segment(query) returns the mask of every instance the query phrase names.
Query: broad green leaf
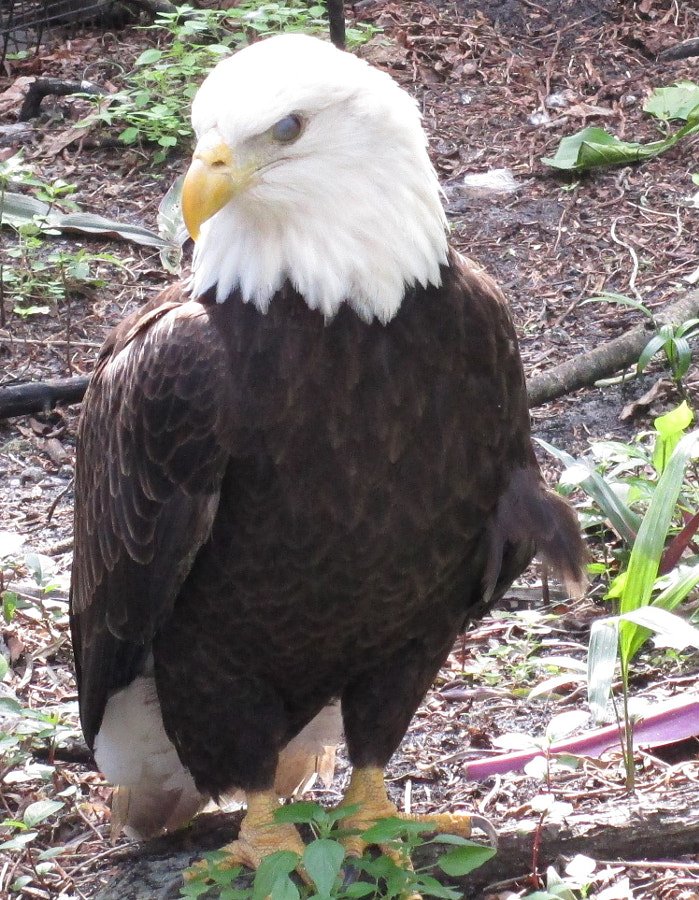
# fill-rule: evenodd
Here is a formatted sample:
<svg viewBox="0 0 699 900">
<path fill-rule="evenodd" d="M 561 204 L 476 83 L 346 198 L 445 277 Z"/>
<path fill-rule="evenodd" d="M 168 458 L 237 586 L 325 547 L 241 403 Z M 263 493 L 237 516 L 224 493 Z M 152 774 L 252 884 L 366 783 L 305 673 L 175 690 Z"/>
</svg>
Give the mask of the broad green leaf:
<svg viewBox="0 0 699 900">
<path fill-rule="evenodd" d="M 647 606 L 622 614 L 619 618 L 633 623 L 655 633 L 671 639 L 674 645 L 681 649 L 692 647 L 699 649 L 699 630 L 681 617 L 657 606 Z"/>
<path fill-rule="evenodd" d="M 640 517 L 629 508 L 617 495 L 602 477 L 602 476 L 587 465 L 588 474 L 583 477 L 582 471 L 576 483 L 592 497 L 598 505 L 612 526 L 627 544 L 633 544 L 641 522 Z M 559 460 L 568 468 L 577 467 L 585 464 L 580 462 L 567 452 L 559 449 L 539 438 L 534 439 L 551 455 Z"/>
<path fill-rule="evenodd" d="M 0 223 L 18 227 L 29 224 L 35 224 L 42 233 L 53 234 L 60 231 L 113 236 L 145 246 L 164 247 L 169 246 L 168 242 L 148 229 L 140 226 L 120 222 L 90 213 L 78 212 L 63 214 L 35 198 L 12 192 L 6 191 L 0 197 Z"/>
<path fill-rule="evenodd" d="M 443 855 L 438 861 L 438 867 L 448 875 L 454 877 L 466 875 L 486 862 L 496 854 L 496 849 L 473 843 L 471 844 L 453 848 Z"/>
<path fill-rule="evenodd" d="M 358 881 L 343 888 L 345 896 L 353 898 L 358 898 L 365 897 L 369 895 L 374 895 L 376 890 L 375 885 L 367 882 Z"/>
<path fill-rule="evenodd" d="M 675 146 L 679 140 L 692 134 L 699 130 L 699 124 L 692 113 L 688 118 L 687 124 L 664 139 L 644 144 L 636 142 L 624 142 L 599 127 L 591 126 L 562 139 L 553 158 L 542 158 L 542 162 L 557 169 L 568 171 L 585 170 L 602 166 L 628 164 L 649 159 Z"/>
<path fill-rule="evenodd" d="M 65 845 L 50 847 L 42 851 L 37 858 L 40 860 L 50 860 L 70 851 L 71 848 Z"/>
<path fill-rule="evenodd" d="M 694 418 L 693 412 L 685 400 L 680 405 L 667 413 L 656 418 L 654 424 L 657 436 L 653 453 L 653 466 L 660 475 L 664 469 L 665 465 L 683 434 L 691 424 Z"/>
<path fill-rule="evenodd" d="M 302 860 L 305 868 L 315 884 L 319 894 L 324 895 L 329 895 L 338 876 L 344 859 L 344 849 L 337 841 L 326 839 L 318 839 L 308 844 L 304 852 Z"/>
<path fill-rule="evenodd" d="M 138 128 L 131 126 L 125 129 L 119 134 L 119 138 L 123 143 L 127 144 L 131 144 L 135 143 L 138 139 L 140 133 Z"/>
<path fill-rule="evenodd" d="M 621 599 L 620 612 L 626 613 L 647 605 L 650 600 L 666 538 L 682 484 L 685 468 L 689 459 L 696 453 L 699 433 L 695 431 L 681 438 L 660 477 L 633 546 L 627 572 L 627 579 Z M 631 658 L 631 647 L 636 644 L 634 636 L 638 626 L 630 622 L 623 622 L 620 627 L 620 646 L 622 666 L 626 666 Z"/>
<path fill-rule="evenodd" d="M 24 812 L 23 817 L 23 821 L 28 828 L 32 828 L 65 806 L 62 801 L 48 800 L 40 800 L 29 805 Z"/>
<path fill-rule="evenodd" d="M 442 884 L 434 877 L 426 873 L 421 873 L 416 876 L 414 883 L 410 884 L 410 894 L 416 892 L 423 897 L 433 897 L 439 900 L 464 900 L 464 896 L 463 892 L 446 886 Z M 407 896 L 408 892 L 401 893 L 401 898 Z"/>
<path fill-rule="evenodd" d="M 295 802 L 275 810 L 274 817 L 275 822 L 281 823 L 298 824 L 309 824 L 315 822 L 319 812 L 318 804 L 308 801 L 303 802 Z"/>
<path fill-rule="evenodd" d="M 4 696 L 0 696 L 0 714 L 7 714 L 12 715 L 21 713 L 23 708 L 15 697 L 6 695 Z"/>
<path fill-rule="evenodd" d="M 699 85 L 690 81 L 682 80 L 671 86 L 655 89 L 643 105 L 644 111 L 664 121 L 675 119 L 687 120 L 699 104 Z"/>
<path fill-rule="evenodd" d="M 454 834 L 448 834 L 438 833 L 428 843 L 441 844 L 453 846 L 460 846 L 469 845 L 473 842 L 468 839 Z"/>
<path fill-rule="evenodd" d="M 616 619 L 607 618 L 594 621 L 591 626 L 588 656 L 588 701 L 593 718 L 596 723 L 604 721 L 612 687 L 615 672 L 618 649 L 618 628 Z"/>
<path fill-rule="evenodd" d="M 270 900 L 299 900 L 300 896 L 298 889 L 289 876 L 285 876 L 278 879 L 272 888 L 270 896 Z"/>
<path fill-rule="evenodd" d="M 25 563 L 27 567 L 38 586 L 42 587 L 47 584 L 56 571 L 56 562 L 52 558 L 42 554 L 32 552 L 25 555 Z"/>
<path fill-rule="evenodd" d="M 255 874 L 253 885 L 252 900 L 267 900 L 277 882 L 283 880 L 296 868 L 300 859 L 299 855 L 291 851 L 279 851 L 263 858 L 261 863 Z"/>
<path fill-rule="evenodd" d="M 150 65 L 159 61 L 164 52 L 156 48 L 151 48 L 142 52 L 136 60 L 134 64 L 141 66 Z"/>
<path fill-rule="evenodd" d="M 581 170 L 602 166 L 633 163 L 654 156 L 668 148 L 670 139 L 663 140 L 644 145 L 637 142 L 624 142 L 597 126 L 589 126 L 575 134 L 562 138 L 554 157 L 542 158 L 543 163 L 555 168 L 568 171 Z"/>
<path fill-rule="evenodd" d="M 682 602 L 699 583 L 699 565 L 688 567 L 683 566 L 679 568 L 685 570 L 677 580 L 673 584 L 662 591 L 654 598 L 651 605 L 663 609 L 670 611 Z"/>
<path fill-rule="evenodd" d="M 381 844 L 401 839 L 407 833 L 418 834 L 425 833 L 430 831 L 430 825 L 421 823 L 403 820 L 399 818 L 387 817 L 376 822 L 374 825 L 362 832 L 362 836 L 369 844 Z"/>
</svg>

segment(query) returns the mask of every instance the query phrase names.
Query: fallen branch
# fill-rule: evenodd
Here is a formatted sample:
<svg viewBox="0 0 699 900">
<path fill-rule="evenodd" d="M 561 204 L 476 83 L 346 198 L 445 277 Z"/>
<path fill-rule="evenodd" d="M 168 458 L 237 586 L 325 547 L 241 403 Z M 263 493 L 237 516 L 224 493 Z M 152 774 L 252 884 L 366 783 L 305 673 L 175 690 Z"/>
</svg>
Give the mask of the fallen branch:
<svg viewBox="0 0 699 900">
<path fill-rule="evenodd" d="M 534 376 L 528 382 L 529 406 L 533 408 L 583 387 L 592 385 L 595 381 L 611 376 L 636 362 L 653 333 L 645 325 L 641 325 L 589 352 L 569 360 L 549 370 Z M 699 291 L 692 291 L 658 313 L 655 319 L 661 324 L 680 324 L 688 319 L 699 315 Z"/>
<path fill-rule="evenodd" d="M 658 54 L 658 61 L 670 61 L 679 60 L 696 56 L 699 56 L 699 37 L 686 40 L 676 45 L 665 50 Z"/>
<path fill-rule="evenodd" d="M 0 419 L 17 416 L 50 411 L 57 403 L 77 403 L 81 401 L 89 383 L 88 376 L 41 382 L 34 382 L 0 388 Z"/>
<path fill-rule="evenodd" d="M 84 80 L 80 81 L 73 81 L 47 77 L 37 77 L 32 80 L 24 97 L 18 118 L 21 123 L 38 116 L 42 100 L 47 96 L 66 96 L 79 93 L 97 95 L 103 95 L 108 92 L 92 82 Z"/>
<path fill-rule="evenodd" d="M 677 786 L 662 785 L 658 790 L 635 797 L 611 796 L 607 803 L 598 803 L 593 808 L 567 816 L 564 821 L 544 825 L 541 831 L 540 865 L 553 864 L 559 855 L 569 857 L 579 853 L 606 860 L 655 860 L 675 858 L 695 852 L 699 841 L 699 799 L 695 783 L 685 782 Z M 177 898 L 182 884 L 180 873 L 204 852 L 219 848 L 236 837 L 242 813 L 229 815 L 215 814 L 200 816 L 191 828 L 181 833 L 128 849 L 121 858 L 109 857 L 110 882 L 95 900 L 111 900 L 115 897 L 143 900 Z M 478 889 L 495 881 L 526 876 L 531 870 L 533 831 L 523 834 L 521 817 L 517 820 L 509 819 L 499 827 L 499 847 L 497 855 L 483 867 L 460 879 L 439 878 L 462 889 L 465 897 L 473 897 Z M 416 866 L 433 865 L 439 851 L 434 845 L 425 845 L 414 854 Z M 525 817 L 531 827 L 539 818 L 533 811 Z"/>
</svg>

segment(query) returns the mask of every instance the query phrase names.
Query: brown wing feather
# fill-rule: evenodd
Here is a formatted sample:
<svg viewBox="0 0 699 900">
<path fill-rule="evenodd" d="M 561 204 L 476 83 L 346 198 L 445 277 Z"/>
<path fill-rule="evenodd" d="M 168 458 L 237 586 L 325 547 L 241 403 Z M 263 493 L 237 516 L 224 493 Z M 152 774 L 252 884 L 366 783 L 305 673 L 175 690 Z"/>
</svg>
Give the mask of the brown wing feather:
<svg viewBox="0 0 699 900">
<path fill-rule="evenodd" d="M 91 744 L 100 724 L 108 694 L 130 682 L 144 661 L 152 634 L 169 611 L 198 550 L 209 534 L 228 453 L 230 434 L 230 364 L 220 336 L 203 305 L 184 301 L 179 287 L 169 291 L 114 329 L 104 346 L 82 410 L 76 478 L 75 548 L 71 594 L 72 630 L 80 692 L 81 717 L 87 741 Z"/>
</svg>

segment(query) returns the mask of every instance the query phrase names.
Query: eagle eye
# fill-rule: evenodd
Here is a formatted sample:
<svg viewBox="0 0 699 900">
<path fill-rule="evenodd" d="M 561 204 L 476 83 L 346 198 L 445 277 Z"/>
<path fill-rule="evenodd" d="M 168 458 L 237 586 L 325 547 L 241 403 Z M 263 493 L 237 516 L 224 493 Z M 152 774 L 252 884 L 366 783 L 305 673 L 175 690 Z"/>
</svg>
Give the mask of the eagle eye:
<svg viewBox="0 0 699 900">
<path fill-rule="evenodd" d="M 297 139 L 301 132 L 303 123 L 301 117 L 295 114 L 290 114 L 276 122 L 272 129 L 273 138 L 277 141 L 284 143 L 288 143 Z"/>
</svg>

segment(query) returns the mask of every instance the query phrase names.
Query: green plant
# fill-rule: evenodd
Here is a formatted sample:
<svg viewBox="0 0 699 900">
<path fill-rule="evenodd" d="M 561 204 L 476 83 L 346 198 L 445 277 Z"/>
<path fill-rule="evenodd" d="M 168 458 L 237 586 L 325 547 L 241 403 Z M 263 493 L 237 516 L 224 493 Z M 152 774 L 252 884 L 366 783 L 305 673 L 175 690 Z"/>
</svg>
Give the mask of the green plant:
<svg viewBox="0 0 699 900">
<path fill-rule="evenodd" d="M 23 318 L 47 313 L 74 294 L 93 289 L 105 283 L 99 271 L 101 265 L 123 267 L 129 262 L 109 253 L 94 253 L 82 248 L 74 251 L 62 250 L 45 251 L 44 236 L 60 234 L 53 224 L 56 209 L 65 210 L 74 215 L 78 207 L 69 197 L 77 188 L 59 178 L 49 183 L 37 176 L 29 165 L 24 163 L 20 153 L 0 163 L 0 218 L 14 229 L 16 242 L 5 250 L 5 258 L 10 263 L 0 262 L 0 315 L 4 314 L 5 299 L 12 305 L 13 312 Z M 31 193 L 27 198 L 9 190 L 16 187 L 28 189 Z M 26 201 L 27 209 L 21 211 L 16 208 L 16 198 Z M 37 214 L 33 212 L 34 204 L 42 211 Z"/>
<path fill-rule="evenodd" d="M 179 6 L 175 12 L 159 14 L 155 24 L 147 28 L 164 37 L 161 46 L 145 49 L 135 61 L 133 71 L 127 76 L 123 90 L 106 98 L 88 97 L 97 109 L 87 122 L 97 121 L 121 127 L 120 140 L 129 146 L 143 141 L 157 144 L 159 148 L 154 157 L 155 162 L 163 161 L 172 148 L 191 135 L 189 112 L 192 98 L 204 77 L 222 57 L 243 46 L 253 38 L 281 32 L 298 31 L 321 33 L 327 31 L 327 9 L 321 4 L 292 0 L 265 3 L 258 0 L 245 0 L 228 10 L 196 9 L 188 5 Z M 348 46 L 365 42 L 376 30 L 363 25 L 347 31 Z"/>
<path fill-rule="evenodd" d="M 606 473 L 595 472 L 585 461 L 576 460 L 545 444 L 546 448 L 568 466 L 562 477 L 562 483 L 568 487 L 574 484 L 583 489 L 598 508 L 600 524 L 615 529 L 623 543 L 614 563 L 617 569 L 606 596 L 617 604 L 618 615 L 593 623 L 588 660 L 588 698 L 595 717 L 599 719 L 605 714 L 618 653 L 621 670 L 623 698 L 624 754 L 628 789 L 634 786 L 633 747 L 633 724 L 629 709 L 629 682 L 631 662 L 652 632 L 683 634 L 687 645 L 697 646 L 699 638 L 685 621 L 669 615 L 699 584 L 699 554 L 694 550 L 688 558 L 686 554 L 699 527 L 699 498 L 695 470 L 687 464 L 699 453 L 699 432 L 686 433 L 694 416 L 685 401 L 679 407 L 656 419 L 652 448 L 639 441 L 631 447 L 618 443 L 606 442 Z"/>
<path fill-rule="evenodd" d="M 689 340 L 699 334 L 699 318 L 691 318 L 678 325 L 672 324 L 661 324 L 657 322 L 651 310 L 640 301 L 627 296 L 608 292 L 587 299 L 583 303 L 600 302 L 608 302 L 631 307 L 639 311 L 648 318 L 655 332 L 649 340 L 639 357 L 636 367 L 636 373 L 642 373 L 656 353 L 663 353 L 670 368 L 673 379 L 684 394 L 683 380 L 692 362 L 692 352 Z"/>
<path fill-rule="evenodd" d="M 397 819 L 383 819 L 363 834 L 366 840 L 396 848 L 396 858 L 380 855 L 373 857 L 367 854 L 360 859 L 347 859 L 341 840 L 348 832 L 342 830 L 342 819 L 352 812 L 352 808 L 327 810 L 314 803 L 305 802 L 282 807 L 277 814 L 277 821 L 307 826 L 313 835 L 301 858 L 295 853 L 283 851 L 267 856 L 251 879 L 241 868 L 227 869 L 222 864 L 225 854 L 220 852 L 205 855 L 206 867 L 189 871 L 196 873 L 181 890 L 182 897 L 218 896 L 224 900 L 299 900 L 307 898 L 342 900 L 353 898 L 402 898 L 418 892 L 424 896 L 456 900 L 461 897 L 460 892 L 443 885 L 423 868 L 413 869 L 410 860 L 413 850 L 424 844 L 445 845 L 448 849 L 438 858 L 437 865 L 448 876 L 465 875 L 494 856 L 495 850 L 455 836 L 439 835 L 425 841 L 422 837 L 425 827 Z M 301 885 L 292 879 L 292 874 L 301 863 L 313 881 L 313 885 Z M 360 873 L 357 881 L 344 884 L 343 871 L 349 862 Z"/>
<path fill-rule="evenodd" d="M 688 81 L 681 81 L 669 87 L 656 89 L 645 103 L 643 109 L 661 123 L 667 133 L 662 139 L 647 143 L 621 141 L 598 126 L 589 126 L 577 133 L 563 138 L 554 156 L 541 159 L 544 164 L 565 171 L 583 171 L 602 166 L 613 165 L 624 165 L 649 159 L 662 153 L 673 147 L 681 140 L 699 132 L 699 85 Z M 674 132 L 667 132 L 667 124 L 674 119 L 683 120 L 686 124 Z"/>
</svg>

